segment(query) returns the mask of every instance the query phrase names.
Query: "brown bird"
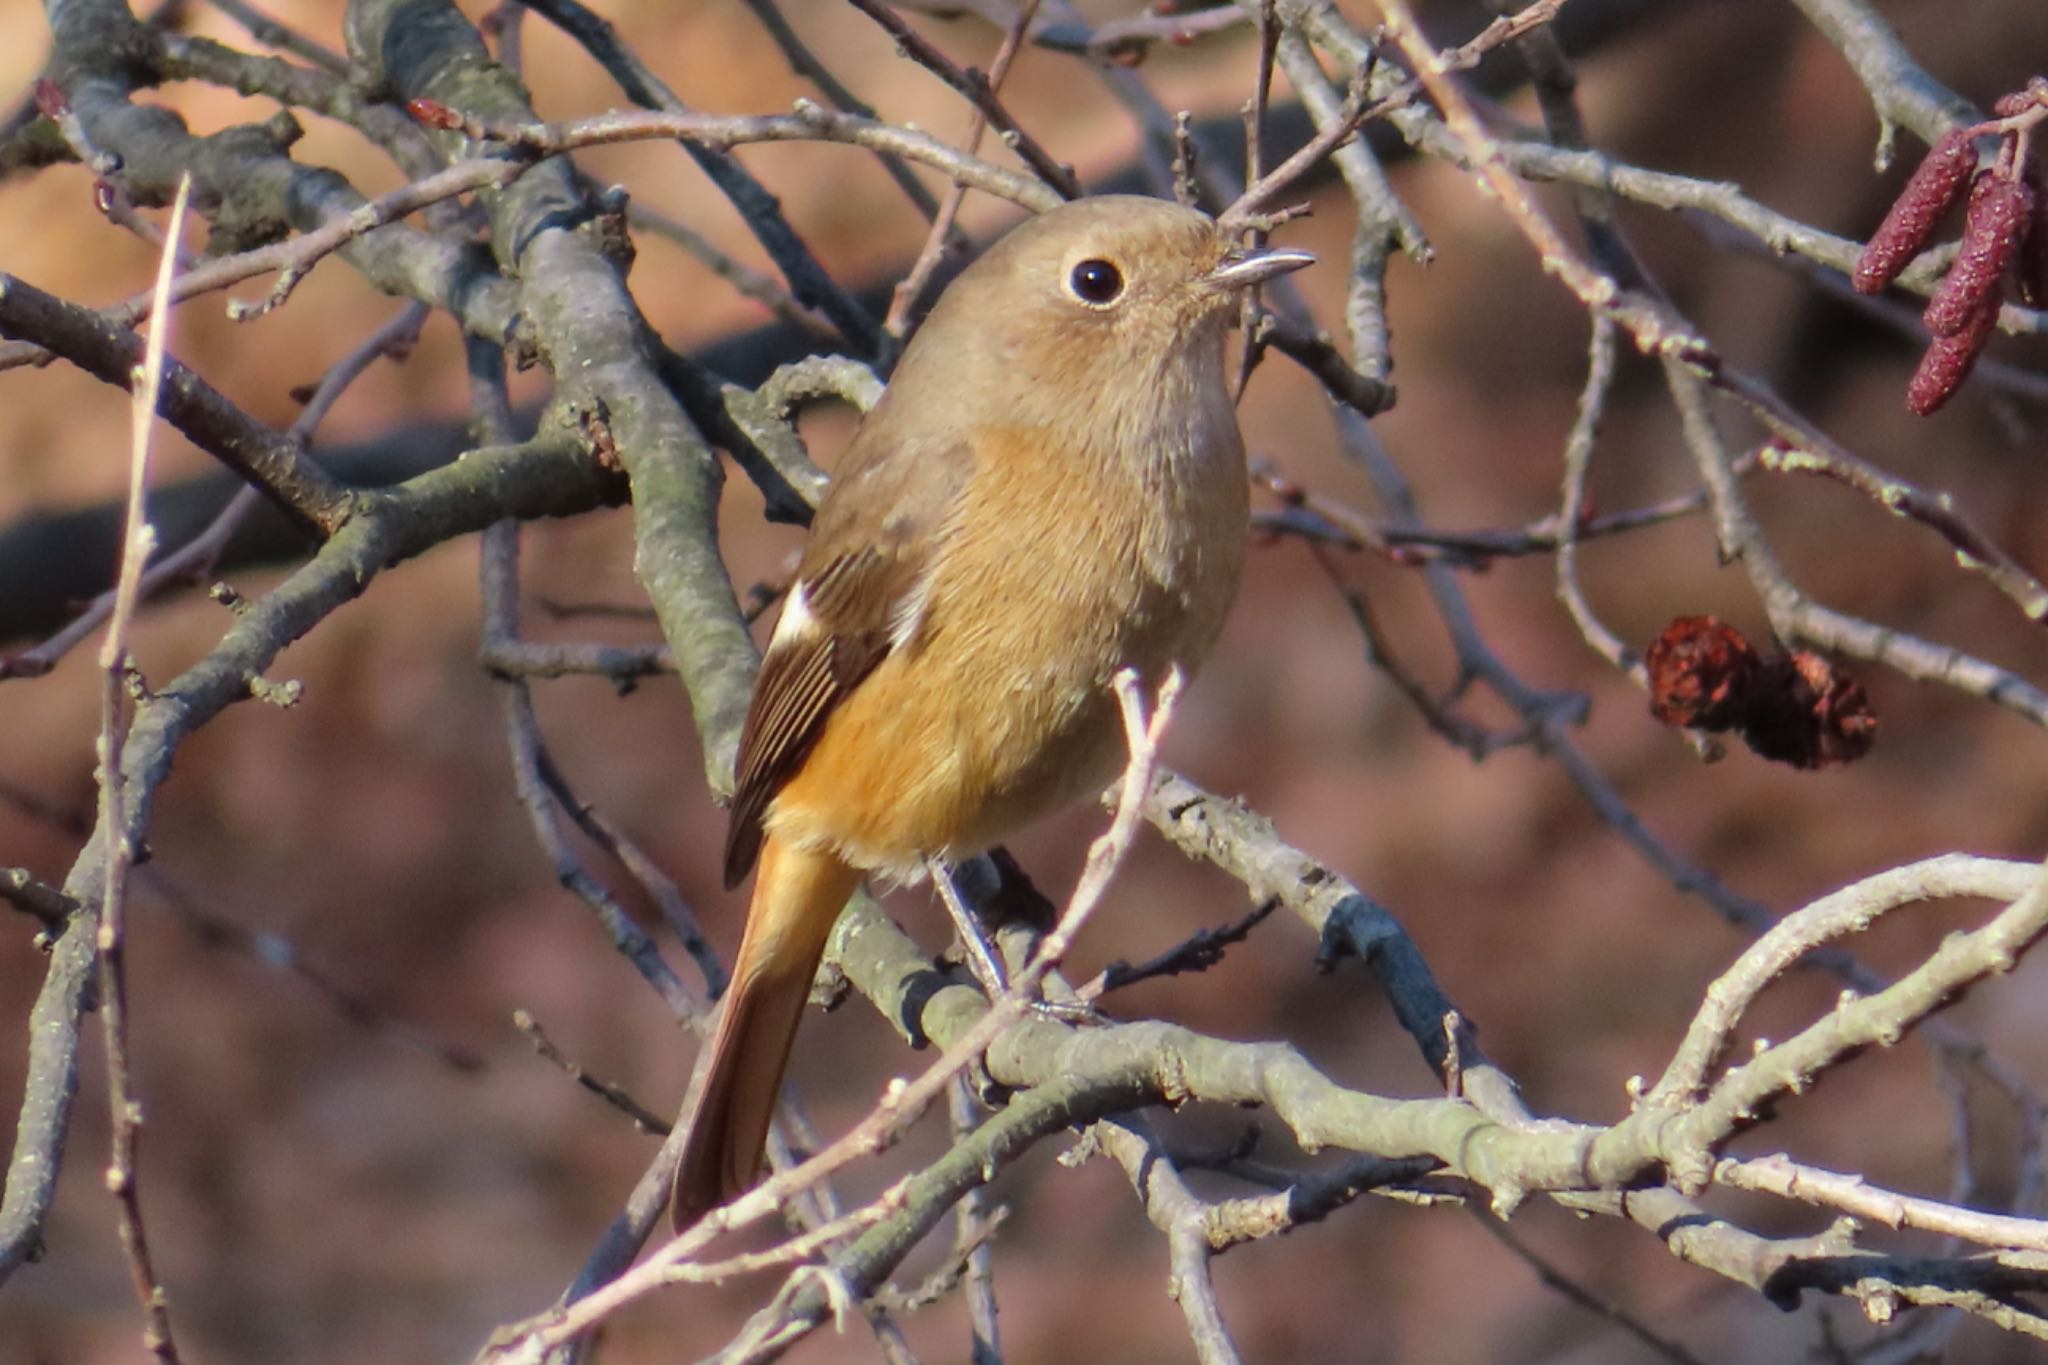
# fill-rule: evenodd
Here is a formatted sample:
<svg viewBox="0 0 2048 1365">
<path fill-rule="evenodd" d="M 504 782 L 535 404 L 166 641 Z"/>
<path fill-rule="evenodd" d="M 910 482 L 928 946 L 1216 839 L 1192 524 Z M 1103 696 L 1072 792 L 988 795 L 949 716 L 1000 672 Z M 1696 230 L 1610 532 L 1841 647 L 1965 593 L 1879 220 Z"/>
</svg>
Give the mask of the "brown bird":
<svg viewBox="0 0 2048 1365">
<path fill-rule="evenodd" d="M 715 1037 L 699 1065 L 672 1209 L 679 1229 L 754 1182 L 791 1043 L 830 929 L 863 874 L 914 881 L 929 857 L 959 861 L 1111 779 L 1126 752 L 1111 678 L 1130 667 L 1153 687 L 1175 666 L 1188 671 L 1215 642 L 1236 589 L 1247 535 L 1248 495 L 1243 446 L 1223 368 L 1224 338 L 1241 291 L 1314 260 L 1300 250 L 1242 250 L 1205 214 L 1164 201 L 1118 195 L 1077 201 L 1024 222 L 947 287 L 840 462 L 767 649 L 742 735 L 725 862 L 728 887 L 760 863 L 742 943 Z"/>
</svg>

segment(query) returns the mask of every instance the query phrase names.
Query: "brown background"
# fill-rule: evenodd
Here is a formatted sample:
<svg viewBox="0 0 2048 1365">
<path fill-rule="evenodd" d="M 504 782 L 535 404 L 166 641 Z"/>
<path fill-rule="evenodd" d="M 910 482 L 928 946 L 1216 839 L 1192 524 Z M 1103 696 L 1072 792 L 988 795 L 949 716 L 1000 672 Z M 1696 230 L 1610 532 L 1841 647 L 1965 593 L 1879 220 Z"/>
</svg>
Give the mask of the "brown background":
<svg viewBox="0 0 2048 1365">
<path fill-rule="evenodd" d="M 461 1075 L 392 1031 L 360 1028 L 288 974 L 206 946 L 149 891 L 135 913 L 133 954 L 147 1209 L 189 1357 L 242 1362 L 465 1360 L 487 1330 L 558 1293 L 653 1148 L 533 1055 L 507 1020 L 526 1008 L 579 1060 L 664 1111 L 678 1098 L 690 1053 L 654 999 L 549 874 L 513 801 L 491 682 L 476 668 L 475 545 L 457 543 L 389 574 L 280 661 L 307 689 L 296 710 L 240 706 L 185 746 L 153 827 L 154 869 L 214 915 L 272 933 L 405 1026 L 484 1060 Z M 1176 724 L 1169 759 L 1209 786 L 1243 794 L 1283 832 L 1397 911 L 1537 1110 L 1604 1122 L 1624 1112 L 1626 1078 L 1659 1069 L 1701 990 L 1744 940 L 1638 860 L 1538 754 L 1512 749 L 1477 765 L 1433 736 L 1365 661 L 1347 613 L 1297 544 L 1255 550 L 1235 621 Z M 2042 737 L 2007 713 L 1864 666 L 1883 740 L 1856 768 L 1808 776 L 1739 755 L 1705 768 L 1585 646 L 1552 598 L 1549 561 L 1529 560 L 1469 580 L 1486 637 L 1528 681 L 1593 696 L 1583 744 L 1662 836 L 1749 894 L 1786 908 L 1864 873 L 1952 848 L 2033 857 L 2048 844 Z M 1401 406 L 1377 425 L 1438 526 L 1520 525 L 1550 510 L 1583 361 L 1585 319 L 1487 200 L 1446 167 L 1402 165 L 1396 182 L 1436 242 L 1436 265 L 1392 271 Z M 1836 232 L 1867 231 L 1903 171 L 1873 174 L 1874 116 L 1843 62 L 1783 4 L 1724 0 L 1673 7 L 1583 62 L 1583 106 L 1600 143 L 1629 160 L 1718 179 Z M 1368 1201 L 1282 1241 L 1238 1250 L 1216 1267 L 1224 1307 L 1249 1357 L 1272 1361 L 1632 1361 L 1643 1348 L 1545 1290 L 1465 1213 Z M 1973 389 L 1932 422 L 1906 418 L 1899 400 L 1913 346 L 1757 257 L 1729 258 L 1684 225 L 1643 211 L 1628 220 L 1679 303 L 1736 362 L 1763 372 L 1854 449 L 1958 498 L 2021 561 L 2048 570 L 2040 414 Z M 996 1273 L 1011 1360 L 1188 1358 L 1160 1243 L 1113 1165 L 1054 1166 L 1055 1142 L 1005 1177 Z M 1752 487 L 1790 568 L 1829 602 L 2048 677 L 2040 635 L 1928 536 L 1836 488 L 1781 480 Z M 542 723 L 579 790 L 648 843 L 729 948 L 742 904 L 716 885 L 721 826 L 672 680 L 619 700 L 601 680 L 543 684 Z M 1357 965 L 1319 977 L 1306 933 L 1277 918 L 1210 975 L 1148 984 L 1115 1004 L 1239 1038 L 1287 1038 L 1346 1083 L 1422 1095 L 1434 1084 Z M 98 1175 L 106 1129 L 94 1046 L 47 1256 L 0 1295 L 0 1357 L 38 1363 L 135 1359 L 139 1326 Z M 1573 1220 L 1537 1200 L 1514 1231 L 1710 1360 L 1804 1360 L 1817 1325 L 1677 1263 L 1635 1229 Z M 1947 1110 L 1925 1053 L 1912 1045 L 1853 1065 L 1745 1143 L 1938 1196 L 1949 1182 Z M 0 374 L 0 523 L 113 496 L 124 478 L 125 400 L 62 366 Z M 209 298 L 178 313 L 176 352 L 266 420 L 396 306 L 329 261 L 278 316 L 236 327 Z M 829 265 L 855 281 L 900 269 L 920 240 L 914 215 L 861 152 L 773 146 L 744 153 Z M 146 282 L 152 253 L 93 214 L 86 173 L 66 167 L 0 184 L 0 268 L 76 299 L 111 302 Z M 739 5 L 636 3 L 607 10 L 684 98 L 709 111 L 774 111 L 804 93 Z M 1761 635 L 1761 613 L 1698 519 L 1586 551 L 1592 600 L 1639 643 L 1671 616 L 1712 610 Z M 86 649 L 46 679 L 0 687 L 0 780 L 65 812 L 89 809 L 98 684 Z M 2048 64 L 2048 12 L 2034 0 L 1886 6 L 1927 68 L 1981 106 Z M 1083 974 L 1238 914 L 1242 891 L 1148 840 L 1074 963 Z M 1263 369 L 1244 408 L 1249 444 L 1302 484 L 1370 509 L 1312 386 L 1279 360 Z M 918 1060 L 858 1004 L 805 1028 L 793 1073 L 830 1133 Z M 1027 54 L 1009 95 L 1029 126 L 1088 178 L 1123 164 L 1135 130 L 1064 58 Z M 957 136 L 961 109 L 847 7 L 792 4 L 801 31 L 891 117 Z M 1599 505 L 1613 509 L 1692 486 L 1673 420 L 1644 371 L 1628 369 L 1597 458 Z M 332 414 L 322 440 L 359 439 L 463 408 L 458 347 L 440 318 L 408 365 L 375 369 Z M 638 602 L 624 511 L 527 531 L 529 594 Z M 687 1359 L 717 1346 L 764 1285 L 660 1297 L 617 1321 L 609 1361 Z M 672 248 L 645 242 L 633 281 L 653 320 L 686 348 L 763 319 Z M 593 153 L 583 164 L 754 259 L 736 221 L 672 147 Z M 2048 1075 L 2048 967 L 2029 961 L 1959 1011 L 2032 1076 Z M 1169 103 L 1227 113 L 1249 88 L 1243 37 L 1159 54 L 1145 69 Z M 1448 657 L 1425 598 L 1401 569 L 1349 563 L 1414 665 L 1441 682 Z M 19 1095 L 22 1024 L 45 965 L 21 919 L 0 946 L 0 1110 Z M 542 109 L 568 115 L 616 102 L 601 74 L 539 23 L 528 24 L 529 71 Z M 153 610 L 139 632 L 141 665 L 166 679 L 219 637 L 222 609 L 192 597 Z M 735 477 L 724 522 L 738 583 L 773 575 L 796 543 Z M 76 835 L 0 803 L 0 859 L 61 878 Z M 1077 811 L 1018 842 L 1041 885 L 1064 890 L 1100 818 Z M 1304 284 L 1332 326 L 1349 225 L 1336 201 L 1283 237 L 1325 253 Z M 1866 944 L 1870 960 L 1896 970 L 1969 916 L 1953 907 L 1911 911 Z M 39 14 L 20 3 L 0 10 L 0 91 L 24 89 L 46 42 Z M 394 177 L 352 134 L 314 123 L 297 153 L 384 189 Z M 1779 1036 L 1833 997 L 1830 981 L 1799 978 L 1775 991 L 1758 1026 Z M 964 1315 L 952 1299 L 908 1324 L 927 1360 L 964 1356 Z M 209 89 L 166 92 L 202 131 L 270 112 Z M 1988 1200 L 2007 1194 L 2009 1112 L 1978 1102 Z M 806 1342 L 796 1360 L 872 1357 L 859 1324 Z M 968 21 L 926 26 L 964 60 L 988 61 L 991 31 Z M 334 43 L 336 4 L 275 4 L 274 11 Z M 2021 1350 L 1966 1327 L 1955 1359 L 2023 1359 Z M 939 917 L 919 892 L 892 903 L 927 943 L 940 942 Z M 1816 1231 L 1826 1220 L 1727 1203 L 1775 1232 Z M 535 613 L 535 633 L 648 639 L 652 628 L 550 625 Z M 163 478 L 207 463 L 166 432 Z M 969 222 L 986 232 L 1006 210 L 976 199 Z M 815 422 L 822 457 L 844 425 Z"/>
</svg>

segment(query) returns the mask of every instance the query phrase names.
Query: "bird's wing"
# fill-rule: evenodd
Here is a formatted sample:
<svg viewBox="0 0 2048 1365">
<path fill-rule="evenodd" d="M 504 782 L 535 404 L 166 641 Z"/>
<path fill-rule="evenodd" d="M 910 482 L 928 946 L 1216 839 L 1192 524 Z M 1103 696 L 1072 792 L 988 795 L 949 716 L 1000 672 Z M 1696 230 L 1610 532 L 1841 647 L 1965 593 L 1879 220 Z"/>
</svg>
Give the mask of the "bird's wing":
<svg viewBox="0 0 2048 1365">
<path fill-rule="evenodd" d="M 758 855 L 768 803 L 800 767 L 829 715 L 890 654 L 915 642 L 932 563 L 971 466 L 972 451 L 927 440 L 890 441 L 879 409 L 857 438 L 815 520 L 802 563 L 763 660 L 741 737 L 724 866 L 727 887 L 744 879 Z"/>
</svg>

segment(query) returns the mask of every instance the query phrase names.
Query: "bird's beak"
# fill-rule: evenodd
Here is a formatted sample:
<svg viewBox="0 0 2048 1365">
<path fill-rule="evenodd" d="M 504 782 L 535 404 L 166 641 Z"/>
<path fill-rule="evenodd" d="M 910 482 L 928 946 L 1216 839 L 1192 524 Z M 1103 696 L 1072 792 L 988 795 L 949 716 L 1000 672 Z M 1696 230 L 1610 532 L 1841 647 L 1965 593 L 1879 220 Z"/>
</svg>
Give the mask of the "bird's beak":
<svg viewBox="0 0 2048 1365">
<path fill-rule="evenodd" d="M 1218 266 L 1203 277 L 1206 283 L 1221 290 L 1234 291 L 1255 287 L 1279 276 L 1312 265 L 1316 259 L 1312 253 L 1294 248 L 1269 248 L 1252 250 L 1233 248 Z"/>
</svg>

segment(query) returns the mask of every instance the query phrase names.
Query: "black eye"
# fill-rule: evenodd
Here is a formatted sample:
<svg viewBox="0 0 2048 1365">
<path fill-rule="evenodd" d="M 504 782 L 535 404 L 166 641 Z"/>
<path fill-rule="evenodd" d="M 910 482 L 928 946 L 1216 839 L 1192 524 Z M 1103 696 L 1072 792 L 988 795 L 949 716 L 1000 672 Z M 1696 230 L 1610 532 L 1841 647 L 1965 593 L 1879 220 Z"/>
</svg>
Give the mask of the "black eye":
<svg viewBox="0 0 2048 1365">
<path fill-rule="evenodd" d="M 1107 260 L 1089 259 L 1081 262 L 1073 268 L 1069 282 L 1070 288 L 1076 297 L 1088 304 L 1098 306 L 1110 304 L 1120 295 L 1124 287 L 1123 276 L 1116 266 Z"/>
</svg>

